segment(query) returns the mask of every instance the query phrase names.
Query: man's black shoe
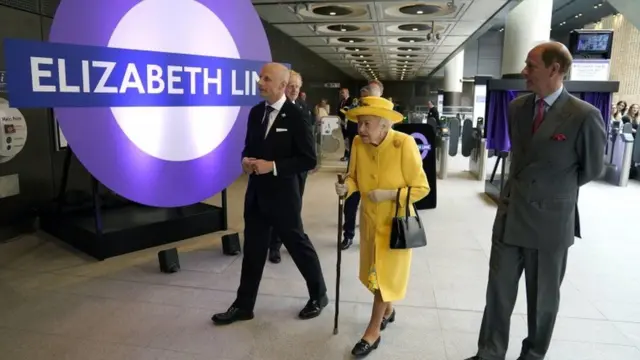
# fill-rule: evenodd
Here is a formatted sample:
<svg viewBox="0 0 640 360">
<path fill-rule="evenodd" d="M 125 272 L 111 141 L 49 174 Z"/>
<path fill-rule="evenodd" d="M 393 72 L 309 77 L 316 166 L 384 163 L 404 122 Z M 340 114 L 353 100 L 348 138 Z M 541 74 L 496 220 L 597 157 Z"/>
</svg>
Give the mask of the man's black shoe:
<svg viewBox="0 0 640 360">
<path fill-rule="evenodd" d="M 318 300 L 309 300 L 303 309 L 299 312 L 299 318 L 305 320 L 314 318 L 320 315 L 323 309 L 327 306 L 329 301 L 328 297 L 325 295 Z"/>
<path fill-rule="evenodd" d="M 212 317 L 212 321 L 217 325 L 227 325 L 233 323 L 237 321 L 243 321 L 250 320 L 254 318 L 254 313 L 250 311 L 243 310 L 233 306 L 231 306 L 226 312 L 222 313 L 214 314 Z"/>
<path fill-rule="evenodd" d="M 269 261 L 275 264 L 277 264 L 281 262 L 281 255 L 279 250 L 271 249 L 269 251 Z"/>
</svg>

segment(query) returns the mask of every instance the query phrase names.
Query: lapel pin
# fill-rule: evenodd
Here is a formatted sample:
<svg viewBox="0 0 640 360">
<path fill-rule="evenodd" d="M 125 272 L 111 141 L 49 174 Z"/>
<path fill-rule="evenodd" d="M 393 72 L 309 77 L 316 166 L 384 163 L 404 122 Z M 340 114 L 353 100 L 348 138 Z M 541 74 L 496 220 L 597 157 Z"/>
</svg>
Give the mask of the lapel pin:
<svg viewBox="0 0 640 360">
<path fill-rule="evenodd" d="M 287 117 L 286 116 L 286 114 L 282 113 L 281 116 L 283 118 Z"/>
</svg>

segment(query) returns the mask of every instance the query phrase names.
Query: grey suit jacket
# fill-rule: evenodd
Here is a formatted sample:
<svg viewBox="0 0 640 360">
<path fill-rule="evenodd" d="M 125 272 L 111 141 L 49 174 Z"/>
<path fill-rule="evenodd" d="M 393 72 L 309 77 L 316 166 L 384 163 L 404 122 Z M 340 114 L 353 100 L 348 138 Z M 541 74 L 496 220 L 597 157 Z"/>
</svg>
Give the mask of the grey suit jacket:
<svg viewBox="0 0 640 360">
<path fill-rule="evenodd" d="M 606 140 L 604 124 L 600 111 L 593 106 L 573 96 L 564 90 L 546 114 L 542 124 L 535 134 L 532 133 L 535 108 L 535 95 L 531 94 L 522 96 L 512 101 L 509 107 L 508 119 L 511 144 L 511 163 L 508 180 L 503 189 L 493 229 L 494 241 L 501 241 L 507 244 L 546 251 L 557 251 L 566 249 L 574 243 L 574 236 L 578 236 L 579 222 L 577 211 L 578 188 L 600 176 L 604 167 L 603 159 Z"/>
</svg>

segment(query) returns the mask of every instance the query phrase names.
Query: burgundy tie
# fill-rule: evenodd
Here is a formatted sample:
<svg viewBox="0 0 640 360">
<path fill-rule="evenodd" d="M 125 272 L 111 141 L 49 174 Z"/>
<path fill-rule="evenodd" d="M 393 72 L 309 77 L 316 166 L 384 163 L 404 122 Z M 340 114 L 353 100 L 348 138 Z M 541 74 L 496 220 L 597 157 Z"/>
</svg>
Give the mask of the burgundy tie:
<svg viewBox="0 0 640 360">
<path fill-rule="evenodd" d="M 544 99 L 539 99 L 537 102 L 537 111 L 535 119 L 533 124 L 532 131 L 534 134 L 538 130 L 544 119 L 545 111 L 545 103 Z"/>
</svg>

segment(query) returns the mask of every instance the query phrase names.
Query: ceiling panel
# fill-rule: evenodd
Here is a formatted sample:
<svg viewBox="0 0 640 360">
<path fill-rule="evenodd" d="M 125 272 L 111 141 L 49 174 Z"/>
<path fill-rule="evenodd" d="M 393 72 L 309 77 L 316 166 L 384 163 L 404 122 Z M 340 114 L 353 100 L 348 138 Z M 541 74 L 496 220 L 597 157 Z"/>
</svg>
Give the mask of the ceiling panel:
<svg viewBox="0 0 640 360">
<path fill-rule="evenodd" d="M 254 5 L 262 18 L 339 68 L 350 76 L 370 79 L 377 78 L 381 79 L 410 80 L 417 76 L 426 76 L 455 51 L 491 17 L 507 3 L 514 0 L 370 0 L 344 0 L 340 1 L 318 0 L 299 1 L 253 0 Z"/>
</svg>

